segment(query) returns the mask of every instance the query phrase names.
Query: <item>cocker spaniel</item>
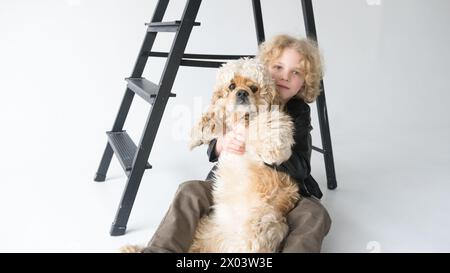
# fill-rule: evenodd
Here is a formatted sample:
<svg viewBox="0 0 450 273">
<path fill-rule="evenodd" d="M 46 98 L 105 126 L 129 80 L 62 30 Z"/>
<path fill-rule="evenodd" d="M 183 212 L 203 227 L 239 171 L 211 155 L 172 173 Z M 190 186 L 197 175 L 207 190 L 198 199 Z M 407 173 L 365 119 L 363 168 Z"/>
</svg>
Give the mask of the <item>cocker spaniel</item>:
<svg viewBox="0 0 450 273">
<path fill-rule="evenodd" d="M 291 118 L 280 109 L 280 101 L 274 84 L 266 68 L 259 60 L 243 58 L 226 63 L 218 71 L 216 85 L 211 104 L 191 133 L 191 149 L 202 144 L 207 144 L 213 139 L 225 134 L 238 124 L 247 127 L 245 152 L 243 156 L 223 151 L 219 157 L 217 169 L 214 174 L 213 195 L 214 206 L 212 212 L 201 219 L 197 228 L 194 240 L 188 252 L 276 252 L 288 232 L 286 216 L 300 198 L 296 182 L 286 174 L 275 170 L 269 165 L 280 164 L 291 156 L 291 147 L 294 143 L 293 134 L 294 127 Z"/>
</svg>

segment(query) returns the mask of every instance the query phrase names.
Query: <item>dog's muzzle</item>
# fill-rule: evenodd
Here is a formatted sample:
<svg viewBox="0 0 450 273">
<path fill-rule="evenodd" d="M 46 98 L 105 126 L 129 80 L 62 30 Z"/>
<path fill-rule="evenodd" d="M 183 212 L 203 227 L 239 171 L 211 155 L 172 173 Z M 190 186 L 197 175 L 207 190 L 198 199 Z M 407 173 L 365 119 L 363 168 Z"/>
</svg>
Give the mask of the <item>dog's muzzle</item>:
<svg viewBox="0 0 450 273">
<path fill-rule="evenodd" d="M 248 99 L 249 94 L 246 90 L 240 89 L 242 90 L 238 90 L 236 94 L 236 104 L 249 104 L 249 97 Z"/>
</svg>

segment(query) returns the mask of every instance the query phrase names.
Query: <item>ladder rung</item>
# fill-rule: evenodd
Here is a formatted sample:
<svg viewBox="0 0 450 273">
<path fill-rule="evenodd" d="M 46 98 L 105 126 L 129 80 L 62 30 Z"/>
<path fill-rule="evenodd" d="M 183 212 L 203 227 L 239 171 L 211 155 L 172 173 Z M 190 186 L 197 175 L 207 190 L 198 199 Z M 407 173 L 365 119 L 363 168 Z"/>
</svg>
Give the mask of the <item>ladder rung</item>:
<svg viewBox="0 0 450 273">
<path fill-rule="evenodd" d="M 218 68 L 223 64 L 226 62 L 205 61 L 193 60 L 182 59 L 180 65 L 183 66 L 199 67 L 210 68 Z"/>
<path fill-rule="evenodd" d="M 245 57 L 253 58 L 256 55 L 227 55 L 207 54 L 184 54 L 183 57 L 185 59 L 202 59 L 223 60 L 228 60 L 239 59 Z M 148 52 L 148 51 L 143 53 L 144 56 L 159 57 L 168 57 L 169 54 L 166 52 Z"/>
<path fill-rule="evenodd" d="M 177 20 L 178 21 L 164 22 L 155 22 L 145 23 L 148 27 L 147 31 L 150 32 L 176 32 L 181 24 L 181 21 Z M 194 26 L 198 26 L 201 24 L 198 22 L 194 22 Z"/>
<path fill-rule="evenodd" d="M 121 131 L 119 132 L 107 132 L 109 144 L 110 144 L 119 161 L 123 168 L 127 173 L 131 170 L 133 166 L 133 162 L 135 154 L 136 154 L 137 148 L 133 141 L 125 131 Z M 153 168 L 147 161 L 146 165 L 146 169 Z"/>
<path fill-rule="evenodd" d="M 145 100 L 150 103 L 152 104 L 154 101 L 159 91 L 159 86 L 152 82 L 142 77 L 140 78 L 125 78 L 128 83 L 127 87 L 140 96 Z M 172 93 L 168 96 L 170 97 L 174 97 L 177 95 Z"/>
<path fill-rule="evenodd" d="M 314 146 L 312 146 L 312 150 L 314 150 L 323 154 L 325 154 L 325 151 L 324 150 Z"/>
</svg>

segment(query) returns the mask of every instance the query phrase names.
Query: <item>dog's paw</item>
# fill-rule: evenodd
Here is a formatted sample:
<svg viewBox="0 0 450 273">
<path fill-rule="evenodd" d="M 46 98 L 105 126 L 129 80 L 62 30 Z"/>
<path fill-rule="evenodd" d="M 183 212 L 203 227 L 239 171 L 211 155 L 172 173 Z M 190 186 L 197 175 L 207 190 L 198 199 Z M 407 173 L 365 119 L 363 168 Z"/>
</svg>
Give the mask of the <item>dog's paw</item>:
<svg viewBox="0 0 450 273">
<path fill-rule="evenodd" d="M 145 248 L 140 246 L 134 245 L 126 245 L 122 247 L 119 250 L 120 253 L 142 253 L 142 252 L 144 249 Z"/>
<path fill-rule="evenodd" d="M 256 127 L 251 130 L 256 130 L 256 145 L 257 149 L 256 151 L 263 161 L 269 164 L 276 164 L 278 165 L 289 159 L 292 153 L 292 145 L 295 143 L 293 138 L 294 128 L 293 122 L 289 115 L 279 111 L 271 111 L 269 112 L 262 112 L 257 116 L 255 125 Z"/>
</svg>

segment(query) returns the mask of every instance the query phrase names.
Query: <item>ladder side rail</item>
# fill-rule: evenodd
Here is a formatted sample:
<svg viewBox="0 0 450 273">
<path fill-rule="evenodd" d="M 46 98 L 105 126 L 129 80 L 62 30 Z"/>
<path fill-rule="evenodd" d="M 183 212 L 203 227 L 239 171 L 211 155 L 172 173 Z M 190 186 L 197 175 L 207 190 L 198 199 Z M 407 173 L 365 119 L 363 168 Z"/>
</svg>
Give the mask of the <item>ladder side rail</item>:
<svg viewBox="0 0 450 273">
<path fill-rule="evenodd" d="M 159 86 L 160 90 L 151 109 L 144 128 L 144 131 L 139 142 L 138 150 L 133 161 L 133 168 L 127 181 L 114 222 L 111 228 L 110 235 L 120 235 L 124 234 L 126 227 L 139 187 L 156 135 L 172 87 L 186 46 L 202 0 L 188 0 L 181 22 L 180 27 L 175 36 L 168 59 L 165 66 Z"/>
</svg>

